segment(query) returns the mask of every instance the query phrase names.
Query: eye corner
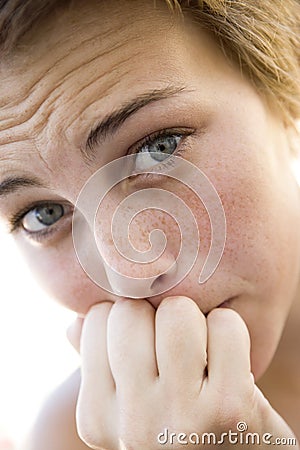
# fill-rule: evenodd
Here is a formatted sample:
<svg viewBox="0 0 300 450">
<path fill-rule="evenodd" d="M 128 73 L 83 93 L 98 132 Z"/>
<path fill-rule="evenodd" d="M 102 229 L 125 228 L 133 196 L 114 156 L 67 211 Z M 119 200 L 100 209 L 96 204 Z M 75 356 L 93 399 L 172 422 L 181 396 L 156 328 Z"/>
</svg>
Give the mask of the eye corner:
<svg viewBox="0 0 300 450">
<path fill-rule="evenodd" d="M 55 233 L 59 233 L 66 226 L 59 226 L 59 223 L 62 218 L 69 219 L 68 222 L 72 223 L 73 207 L 72 205 L 61 202 L 49 201 L 44 201 L 29 205 L 18 212 L 12 217 L 9 219 L 8 226 L 8 232 L 12 234 L 22 233 L 33 243 L 41 243 L 45 242 L 52 237 Z M 52 212 L 51 214 L 54 218 L 53 222 L 50 221 L 44 224 L 40 220 L 40 227 L 38 223 L 34 223 L 35 220 L 39 221 L 38 217 L 29 217 L 28 221 L 32 220 L 32 223 L 24 224 L 24 220 L 30 213 L 34 214 L 34 211 L 40 208 L 51 208 L 56 208 L 56 211 Z"/>
</svg>

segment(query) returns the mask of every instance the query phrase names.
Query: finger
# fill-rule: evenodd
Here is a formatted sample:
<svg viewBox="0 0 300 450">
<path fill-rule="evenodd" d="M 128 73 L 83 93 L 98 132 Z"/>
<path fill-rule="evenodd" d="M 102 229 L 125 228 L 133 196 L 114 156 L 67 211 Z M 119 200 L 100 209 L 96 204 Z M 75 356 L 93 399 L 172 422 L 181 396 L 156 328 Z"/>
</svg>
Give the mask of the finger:
<svg viewBox="0 0 300 450">
<path fill-rule="evenodd" d="M 208 381 L 220 385 L 231 386 L 236 389 L 243 380 L 248 380 L 251 373 L 250 358 L 250 339 L 247 327 L 238 313 L 230 309 L 218 308 L 210 312 L 207 318 L 208 332 Z"/>
<path fill-rule="evenodd" d="M 92 307 L 85 318 L 82 330 L 80 346 L 80 351 L 82 359 L 82 383 L 87 385 L 92 389 L 99 389 L 112 391 L 115 387 L 108 359 L 107 344 L 107 323 L 109 314 L 113 304 L 110 302 L 102 302 Z"/>
<path fill-rule="evenodd" d="M 201 386 L 207 362 L 206 354 L 207 338 L 207 332 L 206 321 L 204 316 L 195 302 L 186 297 L 170 297 L 163 300 L 156 313 L 156 349 L 158 369 L 160 378 L 166 381 L 168 385 L 178 386 L 182 385 L 186 382 L 197 383 Z"/>
<path fill-rule="evenodd" d="M 112 302 L 102 302 L 92 307 L 85 318 L 82 330 L 80 346 L 80 350 L 82 361 L 81 374 L 82 380 L 80 388 L 76 411 L 76 417 L 78 432 L 81 438 L 85 443 L 95 445 L 95 441 L 104 447 L 104 443 L 111 445 L 111 437 L 114 436 L 115 408 L 114 400 L 115 398 L 115 386 L 108 360 L 107 345 L 107 321 L 112 306 Z"/>
<path fill-rule="evenodd" d="M 68 327 L 66 331 L 67 339 L 68 339 L 70 343 L 77 352 L 80 353 L 80 342 L 82 329 L 83 323 L 84 322 L 83 318 L 77 317 L 73 323 Z"/>
<path fill-rule="evenodd" d="M 108 347 L 109 361 L 111 366 L 114 379 L 118 390 L 129 393 L 136 392 L 143 392 L 150 381 L 157 377 L 157 369 L 155 351 L 155 343 L 154 327 L 155 313 L 154 309 L 150 303 L 144 300 L 119 300 L 113 305 L 108 322 Z"/>
</svg>

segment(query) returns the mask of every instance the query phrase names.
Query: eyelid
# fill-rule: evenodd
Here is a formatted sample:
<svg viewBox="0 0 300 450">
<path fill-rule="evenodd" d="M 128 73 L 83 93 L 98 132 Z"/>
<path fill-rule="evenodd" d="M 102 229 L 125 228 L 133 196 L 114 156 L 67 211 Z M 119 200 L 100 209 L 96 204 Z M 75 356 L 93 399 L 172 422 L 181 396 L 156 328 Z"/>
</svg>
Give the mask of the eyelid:
<svg viewBox="0 0 300 450">
<path fill-rule="evenodd" d="M 17 231 L 22 228 L 28 235 L 34 235 L 35 233 L 25 230 L 22 225 L 22 221 L 25 216 L 32 210 L 40 206 L 47 206 L 55 204 L 58 204 L 62 206 L 64 210 L 64 215 L 61 217 L 64 217 L 72 211 L 73 212 L 73 207 L 70 203 L 61 201 L 56 201 L 50 200 L 52 201 L 45 201 L 33 202 L 9 217 L 8 221 L 9 223 L 9 233 L 13 233 Z M 49 229 L 56 224 L 54 224 L 48 227 Z M 65 212 L 69 209 L 71 211 Z"/>
<path fill-rule="evenodd" d="M 195 132 L 195 129 L 186 127 L 175 127 L 171 128 L 168 128 L 162 129 L 152 133 L 137 141 L 129 147 L 127 154 L 131 154 L 138 153 L 139 150 L 147 143 L 160 137 L 176 135 L 179 135 L 188 136 Z"/>
<path fill-rule="evenodd" d="M 196 128 L 180 127 L 174 127 L 172 128 L 166 128 L 155 132 L 150 134 L 131 146 L 128 151 L 128 154 L 133 154 L 137 156 L 139 154 L 139 150 L 145 145 L 161 137 L 180 136 L 182 138 L 176 149 L 172 155 L 177 156 L 182 156 L 186 151 L 191 149 L 190 145 L 187 144 L 188 138 L 196 134 Z M 165 160 L 158 162 L 148 170 L 136 172 L 133 170 L 129 178 L 131 182 L 135 185 L 143 180 L 151 178 L 152 182 L 158 176 L 160 179 L 161 175 L 156 175 L 155 171 L 165 170 L 166 167 L 170 168 L 174 166 L 174 161 L 167 157 Z M 153 169 L 155 173 L 151 173 Z"/>
</svg>

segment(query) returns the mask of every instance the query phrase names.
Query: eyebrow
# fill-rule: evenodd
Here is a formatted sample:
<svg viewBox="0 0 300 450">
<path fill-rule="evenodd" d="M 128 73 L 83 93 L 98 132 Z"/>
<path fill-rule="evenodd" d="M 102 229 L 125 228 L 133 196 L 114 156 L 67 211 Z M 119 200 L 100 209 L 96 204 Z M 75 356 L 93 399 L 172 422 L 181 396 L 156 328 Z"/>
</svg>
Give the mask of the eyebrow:
<svg viewBox="0 0 300 450">
<path fill-rule="evenodd" d="M 84 159 L 91 161 L 94 156 L 95 147 L 109 135 L 115 133 L 129 117 L 144 107 L 154 102 L 173 97 L 183 91 L 187 90 L 185 86 L 168 86 L 161 89 L 155 89 L 141 94 L 132 100 L 126 103 L 120 108 L 114 111 L 103 119 L 96 127 L 92 129 L 88 136 L 85 148 L 80 149 Z M 37 178 L 31 177 L 9 177 L 0 183 L 0 198 L 17 192 L 26 187 L 33 187 L 46 188 Z"/>
<path fill-rule="evenodd" d="M 9 177 L 0 183 L 0 197 L 4 197 L 20 190 L 25 187 L 45 187 L 38 179 L 34 178 L 17 177 L 13 178 L 14 177 Z"/>
<path fill-rule="evenodd" d="M 129 117 L 144 107 L 154 102 L 173 97 L 181 92 L 186 90 L 186 86 L 168 86 L 161 89 L 156 89 L 140 94 L 134 99 L 126 103 L 119 109 L 106 116 L 96 127 L 92 129 L 87 139 L 86 145 L 84 149 L 81 148 L 84 158 L 93 159 L 95 149 L 96 145 L 105 140 L 109 134 L 114 134 Z"/>
</svg>

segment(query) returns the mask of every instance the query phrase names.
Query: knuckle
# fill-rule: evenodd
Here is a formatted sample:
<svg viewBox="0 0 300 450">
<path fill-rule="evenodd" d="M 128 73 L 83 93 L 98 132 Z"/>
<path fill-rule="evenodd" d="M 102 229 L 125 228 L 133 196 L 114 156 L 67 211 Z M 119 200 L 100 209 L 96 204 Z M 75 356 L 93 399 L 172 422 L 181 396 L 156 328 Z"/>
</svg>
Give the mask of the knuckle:
<svg viewBox="0 0 300 450">
<path fill-rule="evenodd" d="M 221 390 L 220 391 L 216 402 L 215 400 L 214 416 L 216 424 L 220 427 L 222 432 L 230 429 L 234 430 L 239 422 L 245 419 L 245 412 L 249 403 L 246 399 L 244 395 L 240 395 L 236 392 L 233 392 L 225 389 Z"/>
<path fill-rule="evenodd" d="M 102 301 L 102 302 L 95 304 L 89 309 L 87 313 L 84 321 L 85 323 L 86 324 L 90 322 L 95 323 L 95 321 L 99 320 L 99 318 L 105 318 L 109 315 L 113 305 L 113 303 L 108 301 Z"/>
<path fill-rule="evenodd" d="M 95 449 L 104 449 L 108 450 L 110 448 L 107 442 L 107 438 L 104 432 L 96 424 L 91 422 L 91 420 L 87 419 L 83 415 L 79 415 L 81 416 L 77 420 L 77 432 L 81 440 L 89 447 Z"/>
<path fill-rule="evenodd" d="M 115 321 L 113 320 L 118 320 L 121 318 L 127 317 L 128 319 L 147 312 L 150 310 L 154 310 L 153 306 L 149 302 L 145 300 L 139 299 L 122 299 L 116 301 L 113 305 L 111 309 L 110 316 L 110 320 Z"/>
<path fill-rule="evenodd" d="M 152 401 L 149 399 L 136 399 L 136 401 L 128 402 L 120 402 L 119 409 L 118 431 L 119 441 L 123 443 L 123 448 L 127 450 L 139 450 L 145 448 L 156 448 L 156 437 L 153 431 L 156 420 L 156 416 L 149 414 L 147 420 L 145 420 L 145 411 L 153 410 L 153 406 Z"/>
<path fill-rule="evenodd" d="M 171 296 L 163 299 L 160 305 L 159 304 L 159 309 L 162 309 L 170 307 L 174 308 L 175 307 L 179 309 L 186 308 L 188 304 L 195 305 L 194 301 L 188 297 L 184 296 Z"/>
<path fill-rule="evenodd" d="M 100 302 L 95 304 L 90 308 L 89 312 L 95 312 L 99 310 L 111 311 L 109 310 L 113 307 L 113 302 L 107 301 L 102 301 Z"/>
<path fill-rule="evenodd" d="M 192 317 L 196 314 L 202 316 L 199 308 L 193 300 L 187 297 L 181 296 L 176 296 L 172 297 L 167 297 L 163 299 L 158 308 L 156 314 L 158 320 L 166 321 L 171 324 L 175 322 L 177 324 L 188 319 Z M 203 320 L 204 322 L 204 315 Z"/>
<path fill-rule="evenodd" d="M 227 336 L 236 336 L 237 339 L 244 339 L 249 346 L 250 342 L 249 332 L 245 323 L 239 314 L 235 311 L 229 308 L 216 308 L 211 311 L 208 315 L 207 320 L 209 328 L 213 328 L 219 332 L 217 333 Z"/>
<path fill-rule="evenodd" d="M 86 402 L 80 395 L 79 397 L 76 409 L 76 422 L 77 432 L 80 439 L 89 447 L 93 449 L 102 450 L 111 450 L 110 439 L 108 435 L 108 428 L 105 422 L 104 417 L 99 417 L 98 410 L 94 411 L 89 402 Z"/>
</svg>

